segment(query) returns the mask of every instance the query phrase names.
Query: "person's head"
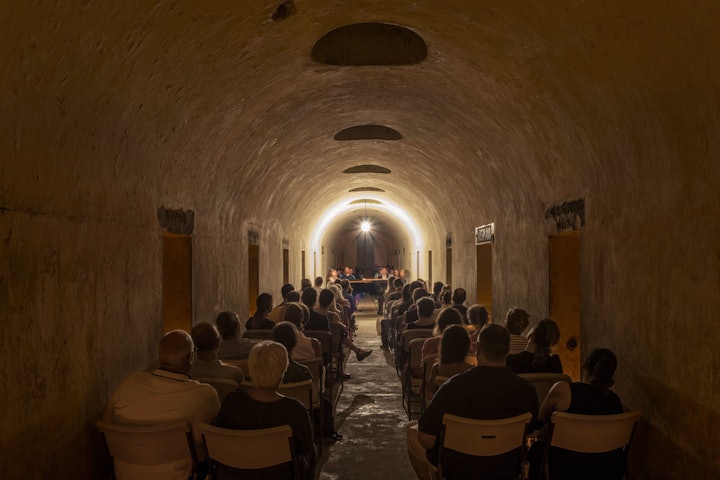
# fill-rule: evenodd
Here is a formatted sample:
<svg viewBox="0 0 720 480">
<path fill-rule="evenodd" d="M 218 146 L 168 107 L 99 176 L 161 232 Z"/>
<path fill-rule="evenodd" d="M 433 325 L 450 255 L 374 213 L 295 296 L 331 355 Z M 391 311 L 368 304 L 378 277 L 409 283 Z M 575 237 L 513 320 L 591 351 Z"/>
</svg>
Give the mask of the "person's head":
<svg viewBox="0 0 720 480">
<path fill-rule="evenodd" d="M 452 294 L 451 290 L 443 290 L 441 293 L 441 301 L 443 305 L 447 306 L 451 305 L 451 298 Z"/>
<path fill-rule="evenodd" d="M 496 324 L 487 324 L 481 330 L 478 336 L 476 349 L 478 353 L 478 358 L 483 358 L 487 361 L 493 363 L 500 363 L 504 364 L 508 355 L 510 346 L 510 335 L 508 331 L 504 326 Z"/>
<path fill-rule="evenodd" d="M 173 330 L 164 335 L 160 341 L 158 347 L 159 360 L 161 368 L 175 372 L 188 374 L 194 362 L 194 344 L 190 334 L 182 330 Z"/>
<path fill-rule="evenodd" d="M 288 353 L 285 347 L 279 343 L 272 341 L 263 341 L 256 344 L 251 350 L 248 359 L 248 369 L 253 385 L 260 388 L 277 389 L 281 382 L 288 365 Z"/>
<path fill-rule="evenodd" d="M 287 299 L 287 295 L 292 291 L 294 291 L 294 287 L 292 284 L 286 283 L 288 284 L 284 284 L 281 288 L 281 295 L 284 301 L 288 301 Z"/>
<path fill-rule="evenodd" d="M 256 306 L 257 308 L 256 315 L 260 314 L 265 315 L 271 311 L 273 307 L 273 300 L 272 296 L 268 293 L 261 293 L 256 300 Z"/>
<path fill-rule="evenodd" d="M 483 305 L 475 304 L 468 308 L 467 313 L 467 319 L 469 324 L 474 325 L 479 328 L 489 322 L 489 315 L 487 310 Z"/>
<path fill-rule="evenodd" d="M 352 274 L 352 270 L 351 267 L 347 266 L 345 267 L 344 268 L 344 273 L 346 276 L 350 276 Z"/>
<path fill-rule="evenodd" d="M 317 287 L 321 287 L 323 284 L 323 278 L 319 276 L 315 278 L 314 285 Z"/>
<path fill-rule="evenodd" d="M 408 283 L 409 284 L 405 284 L 402 288 L 402 303 L 408 303 L 412 301 L 412 285 Z"/>
<path fill-rule="evenodd" d="M 453 292 L 452 296 L 452 300 L 453 304 L 458 305 L 463 305 L 467 298 L 467 294 L 464 288 L 456 288 Z"/>
<path fill-rule="evenodd" d="M 405 269 L 400 269 L 399 274 L 400 278 L 405 279 L 407 276 L 407 270 Z"/>
<path fill-rule="evenodd" d="M 220 336 L 216 327 L 212 324 L 208 322 L 201 322 L 193 326 L 190 333 L 194 344 L 199 353 L 214 350 L 219 348 Z"/>
<path fill-rule="evenodd" d="M 415 289 L 412 292 L 412 299 L 415 304 L 418 300 L 422 298 L 426 297 L 430 294 L 424 288 L 420 287 Z"/>
<path fill-rule="evenodd" d="M 298 331 L 296 326 L 290 322 L 284 321 L 277 324 L 273 327 L 273 340 L 281 344 L 286 348 L 289 357 L 290 356 L 297 342 Z"/>
<path fill-rule="evenodd" d="M 330 268 L 327 273 L 327 277 L 330 279 L 331 278 L 333 279 L 337 277 L 338 274 L 336 269 L 334 268 Z"/>
<path fill-rule="evenodd" d="M 350 289 L 350 284 L 349 280 L 345 279 L 342 279 L 340 282 L 341 287 L 343 291 L 349 291 Z"/>
<path fill-rule="evenodd" d="M 558 343 L 560 336 L 560 332 L 557 323 L 547 317 L 546 319 L 541 320 L 528 336 L 528 339 L 534 343 L 538 348 L 539 350 L 549 354 L 551 347 Z"/>
<path fill-rule="evenodd" d="M 435 281 L 433 285 L 433 293 L 435 296 L 439 295 L 442 290 L 443 286 L 443 283 L 439 281 Z"/>
<path fill-rule="evenodd" d="M 327 309 L 334 300 L 335 299 L 335 295 L 331 289 L 326 288 L 326 289 L 321 290 L 320 294 L 318 298 L 318 303 L 321 308 Z"/>
<path fill-rule="evenodd" d="M 436 321 L 436 326 L 434 332 L 435 336 L 441 335 L 446 328 L 451 325 L 462 325 L 462 316 L 459 311 L 453 308 L 443 308 L 438 314 Z"/>
<path fill-rule="evenodd" d="M 425 318 L 431 317 L 433 313 L 435 308 L 435 304 L 433 300 L 429 297 L 420 298 L 417 302 L 417 311 L 418 317 Z"/>
<path fill-rule="evenodd" d="M 614 376 L 617 366 L 617 359 L 614 353 L 610 350 L 606 348 L 594 348 L 587 357 L 583 365 L 583 371 L 586 381 L 591 384 L 594 388 L 605 390 L 609 389 L 614 383 Z"/>
<path fill-rule="evenodd" d="M 304 320 L 304 313 L 302 307 L 297 302 L 291 302 L 287 304 L 283 320 L 287 322 L 291 322 L 293 324 L 298 328 L 302 328 Z"/>
<path fill-rule="evenodd" d="M 515 308 L 511 308 L 507 313 L 505 322 L 505 326 L 510 333 L 515 335 L 519 335 L 529 326 L 529 315 L 527 311 L 517 307 Z"/>
<path fill-rule="evenodd" d="M 310 309 L 308 306 L 301 302 L 300 302 L 296 304 L 302 309 L 303 313 L 303 317 L 302 324 L 303 328 L 307 323 L 310 317 Z"/>
<path fill-rule="evenodd" d="M 422 283 L 416 280 L 417 281 L 410 282 L 410 290 L 411 294 L 416 289 L 420 288 L 424 288 Z"/>
<path fill-rule="evenodd" d="M 312 287 L 312 283 L 309 278 L 305 278 L 301 279 L 301 286 L 300 290 L 303 291 Z"/>
<path fill-rule="evenodd" d="M 393 284 L 394 288 L 396 291 L 404 288 L 404 283 L 402 279 L 398 277 L 394 277 Z"/>
<path fill-rule="evenodd" d="M 381 276 L 385 276 L 387 275 L 387 271 L 386 267 L 381 267 L 378 272 Z"/>
<path fill-rule="evenodd" d="M 470 349 L 470 339 L 466 329 L 459 325 L 450 325 L 443 331 L 440 346 L 440 363 L 445 364 L 455 363 L 464 361 Z"/>
<path fill-rule="evenodd" d="M 386 288 L 387 292 L 394 292 L 395 290 L 395 284 L 394 286 L 395 277 L 393 276 L 389 276 L 387 280 L 387 286 Z"/>
<path fill-rule="evenodd" d="M 294 290 L 289 292 L 288 292 L 285 298 L 286 302 L 290 303 L 293 302 L 300 302 L 301 296 L 300 292 Z"/>
<path fill-rule="evenodd" d="M 234 312 L 228 311 L 223 311 L 218 314 L 215 320 L 219 333 L 223 339 L 228 340 L 235 338 L 238 336 L 240 328 L 240 322 L 238 316 Z"/>
<path fill-rule="evenodd" d="M 306 288 L 302 293 L 301 298 L 301 302 L 305 305 L 310 309 L 313 308 L 317 300 L 317 291 L 312 288 Z"/>
</svg>

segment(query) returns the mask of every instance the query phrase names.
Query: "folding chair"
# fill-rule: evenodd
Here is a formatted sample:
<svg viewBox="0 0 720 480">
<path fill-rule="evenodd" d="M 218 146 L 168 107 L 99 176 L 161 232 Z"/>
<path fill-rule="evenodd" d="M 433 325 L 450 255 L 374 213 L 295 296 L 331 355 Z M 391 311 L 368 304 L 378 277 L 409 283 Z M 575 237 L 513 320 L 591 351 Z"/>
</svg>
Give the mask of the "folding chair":
<svg viewBox="0 0 720 480">
<path fill-rule="evenodd" d="M 214 387 L 218 394 L 219 399 L 221 403 L 224 399 L 230 392 L 238 390 L 239 386 L 237 382 L 231 379 L 214 377 L 199 377 L 194 379 L 196 381 L 209 384 Z"/>
<path fill-rule="evenodd" d="M 249 376 L 248 359 L 242 359 L 238 360 L 223 360 L 223 363 L 230 365 L 233 365 L 239 367 L 243 371 L 243 375 L 245 378 L 249 378 Z"/>
<path fill-rule="evenodd" d="M 195 447 L 189 423 L 185 421 L 181 421 L 142 427 L 121 425 L 103 421 L 96 421 L 96 428 L 103 434 L 110 454 L 114 463 L 114 475 L 117 480 L 135 480 L 138 475 L 154 476 L 155 472 L 154 467 L 165 464 L 174 464 L 173 468 L 179 471 L 185 469 L 190 477 L 195 478 L 196 470 L 196 460 Z"/>
<path fill-rule="evenodd" d="M 343 325 L 331 321 L 330 326 L 330 331 L 332 340 L 331 345 L 331 360 L 330 364 L 329 375 L 333 377 L 333 381 L 340 380 L 340 386 L 336 396 L 338 400 L 344 386 L 343 376 L 345 359 L 342 338 L 343 340 Z"/>
<path fill-rule="evenodd" d="M 287 463 L 291 464 L 293 478 L 299 478 L 298 464 L 292 441 L 292 428 L 288 425 L 261 429 L 247 430 L 219 428 L 205 423 L 201 423 L 193 427 L 201 436 L 205 445 L 210 465 L 211 478 L 216 478 L 215 473 L 218 463 L 237 469 L 257 470 Z"/>
<path fill-rule="evenodd" d="M 550 448 L 555 447 L 571 452 L 602 455 L 617 450 L 622 450 L 626 455 L 630 445 L 636 424 L 642 415 L 640 411 L 632 411 L 621 414 L 605 415 L 589 415 L 573 414 L 565 412 L 554 412 L 551 417 L 552 432 L 550 441 L 547 445 L 543 457 L 543 461 L 546 479 L 552 480 L 554 469 L 556 474 L 563 468 L 563 464 L 555 465 L 549 465 L 548 456 Z M 599 457 L 599 465 L 607 465 L 606 461 Z M 624 463 L 625 477 L 627 479 L 627 462 Z"/>
<path fill-rule="evenodd" d="M 526 374 L 519 374 L 518 376 L 525 379 L 532 384 L 536 391 L 538 398 L 538 403 L 541 405 L 551 387 L 556 383 L 562 381 L 570 383 L 572 380 L 568 375 L 555 373 L 528 373 Z"/>
<path fill-rule="evenodd" d="M 318 443 L 318 456 L 322 456 L 322 439 L 324 423 L 323 420 L 326 413 L 323 403 L 323 387 L 325 379 L 325 371 L 322 357 L 318 357 L 313 359 L 298 361 L 300 363 L 307 366 L 313 376 L 312 383 L 313 405 L 312 410 L 317 409 L 319 418 L 318 425 L 318 433 L 316 436 Z"/>
<path fill-rule="evenodd" d="M 421 361 L 421 351 L 426 337 L 419 337 L 411 340 L 407 343 L 408 361 L 403 373 L 402 391 L 403 393 L 403 406 L 408 416 L 408 420 L 413 420 L 413 413 L 422 413 L 422 401 L 420 388 L 423 378 L 423 367 Z M 418 404 L 420 407 L 420 412 L 413 412 L 413 404 Z"/>
<path fill-rule="evenodd" d="M 426 394 L 429 387 L 430 374 L 432 370 L 433 365 L 439 361 L 439 355 L 435 354 L 426 356 L 422 361 L 423 374 L 422 377 L 423 378 L 421 388 L 420 386 L 420 391 L 422 398 L 422 404 L 421 408 L 424 413 L 424 411 L 429 399 L 428 399 Z"/>
<path fill-rule="evenodd" d="M 519 477 L 522 472 L 523 450 L 525 442 L 525 432 L 526 426 L 533 416 L 529 413 L 503 419 L 489 420 L 470 419 L 448 414 L 443 415 L 443 422 L 437 467 L 438 479 L 444 479 L 444 471 L 448 466 L 446 462 L 446 449 L 478 457 L 490 457 L 502 455 L 517 449 L 518 453 L 516 466 L 513 465 L 513 470 L 507 472 L 508 478 L 514 476 Z M 492 472 L 496 474 L 500 472 Z"/>
<path fill-rule="evenodd" d="M 243 338 L 261 340 L 273 340 L 273 331 L 268 329 L 254 329 L 250 330 L 246 330 L 243 334 Z"/>
</svg>

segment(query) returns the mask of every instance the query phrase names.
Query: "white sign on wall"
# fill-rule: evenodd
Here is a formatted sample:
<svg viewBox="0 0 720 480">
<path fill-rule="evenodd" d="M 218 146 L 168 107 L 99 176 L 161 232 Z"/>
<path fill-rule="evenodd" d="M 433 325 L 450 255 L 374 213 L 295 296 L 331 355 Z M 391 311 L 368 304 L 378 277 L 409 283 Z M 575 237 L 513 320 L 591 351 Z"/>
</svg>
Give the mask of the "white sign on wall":
<svg viewBox="0 0 720 480">
<path fill-rule="evenodd" d="M 475 235 L 476 245 L 479 245 L 487 243 L 492 243 L 494 240 L 494 222 L 489 224 L 481 226 L 475 228 Z"/>
</svg>

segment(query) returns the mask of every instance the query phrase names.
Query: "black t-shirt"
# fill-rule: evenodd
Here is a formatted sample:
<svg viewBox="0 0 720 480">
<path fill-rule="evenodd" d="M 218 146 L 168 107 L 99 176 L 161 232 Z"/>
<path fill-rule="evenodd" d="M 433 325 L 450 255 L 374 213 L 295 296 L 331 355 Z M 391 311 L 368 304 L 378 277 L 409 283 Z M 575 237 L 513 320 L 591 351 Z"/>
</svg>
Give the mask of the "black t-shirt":
<svg viewBox="0 0 720 480">
<path fill-rule="evenodd" d="M 437 454 L 442 426 L 442 416 L 446 413 L 473 419 L 497 419 L 508 418 L 528 412 L 536 418 L 538 410 L 538 402 L 535 390 L 530 383 L 514 374 L 509 368 L 482 366 L 478 366 L 451 378 L 441 386 L 419 420 L 418 429 L 424 433 L 437 436 L 435 447 L 426 452 L 431 463 L 437 464 Z M 484 479 L 509 478 L 508 472 L 516 475 L 519 471 L 519 451 L 514 451 L 495 457 L 476 457 L 445 449 L 444 458 L 444 470 L 448 479 Z M 478 472 L 484 472 L 481 477 Z"/>
<path fill-rule="evenodd" d="M 248 319 L 245 325 L 246 330 L 255 330 L 259 329 L 264 330 L 272 330 L 276 324 L 274 322 L 266 318 L 256 320 L 260 320 L 258 325 L 253 324 L 256 319 L 254 316 Z"/>
<path fill-rule="evenodd" d="M 317 312 L 311 309 L 309 318 L 304 328 L 306 330 L 330 331 L 329 321 L 327 316 Z"/>
<path fill-rule="evenodd" d="M 515 374 L 536 373 L 563 373 L 561 362 L 558 355 L 552 355 L 546 359 L 544 363 L 533 365 L 534 354 L 527 351 L 508 355 L 507 360 L 507 365 Z"/>
</svg>

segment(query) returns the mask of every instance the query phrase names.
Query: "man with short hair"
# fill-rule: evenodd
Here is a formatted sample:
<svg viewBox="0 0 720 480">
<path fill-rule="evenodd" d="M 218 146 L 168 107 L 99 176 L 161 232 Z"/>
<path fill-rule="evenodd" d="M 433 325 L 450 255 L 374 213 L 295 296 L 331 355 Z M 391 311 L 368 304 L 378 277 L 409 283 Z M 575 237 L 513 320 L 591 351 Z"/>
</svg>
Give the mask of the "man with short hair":
<svg viewBox="0 0 720 480">
<path fill-rule="evenodd" d="M 224 378 L 233 380 L 240 384 L 243 382 L 243 374 L 241 369 L 237 366 L 224 364 L 218 359 L 217 352 L 220 345 L 220 336 L 216 327 L 212 324 L 208 322 L 201 322 L 192 327 L 191 336 L 197 349 L 195 361 L 190 371 L 191 377 L 196 379 L 204 377 L 217 378 Z"/>
<path fill-rule="evenodd" d="M 472 419 L 503 419 L 529 412 L 535 419 L 538 411 L 538 400 L 535 390 L 530 383 L 514 374 L 506 365 L 510 339 L 508 331 L 501 325 L 489 324 L 482 329 L 478 337 L 477 351 L 478 366 L 452 377 L 442 385 L 425 410 L 417 425 L 417 433 L 413 436 L 412 426 L 408 433 L 408 449 L 410 458 L 419 478 L 429 478 L 429 462 L 436 466 L 443 414 L 449 414 Z M 462 480 L 478 478 L 477 472 L 483 471 L 483 478 L 492 479 L 516 478 L 520 472 L 519 453 L 515 451 L 492 457 L 481 457 L 469 456 L 449 449 L 444 452 L 444 468 L 448 478 Z"/>
<path fill-rule="evenodd" d="M 252 349 L 256 342 L 252 340 L 244 338 L 240 335 L 241 326 L 238 316 L 234 312 L 228 311 L 223 311 L 218 314 L 215 321 L 221 340 L 217 353 L 218 358 L 222 360 L 243 360 L 248 358 L 250 350 Z"/>
<path fill-rule="evenodd" d="M 303 291 L 301 298 L 301 302 L 309 308 L 310 315 L 305 325 L 305 330 L 330 331 L 329 320 L 327 316 L 319 313 L 314 310 L 317 300 L 317 293 L 315 289 L 310 288 Z"/>
<path fill-rule="evenodd" d="M 123 425 L 136 426 L 151 426 L 183 420 L 193 423 L 211 423 L 218 411 L 220 406 L 218 395 L 212 386 L 192 380 L 189 375 L 194 359 L 194 344 L 189 334 L 181 330 L 175 330 L 167 333 L 160 341 L 158 347 L 160 367 L 152 372 L 139 372 L 131 374 L 120 384 L 111 397 L 104 415 L 104 420 Z M 159 465 L 141 466 L 126 463 L 116 458 L 114 464 L 118 478 L 158 478 L 177 480 L 187 480 L 191 472 L 192 464 L 190 460 L 180 460 Z M 200 439 L 196 437 L 197 451 L 202 452 Z"/>
<path fill-rule="evenodd" d="M 287 283 L 282 286 L 281 289 L 282 302 L 278 305 L 274 307 L 268 315 L 267 318 L 276 324 L 283 321 L 288 301 L 287 296 L 290 292 L 294 290 L 294 285 Z"/>
<path fill-rule="evenodd" d="M 465 319 L 467 315 L 467 308 L 464 304 L 467 298 L 467 294 L 465 288 L 457 288 L 453 291 L 452 298 L 452 307 L 459 311 L 463 319 Z"/>
</svg>

